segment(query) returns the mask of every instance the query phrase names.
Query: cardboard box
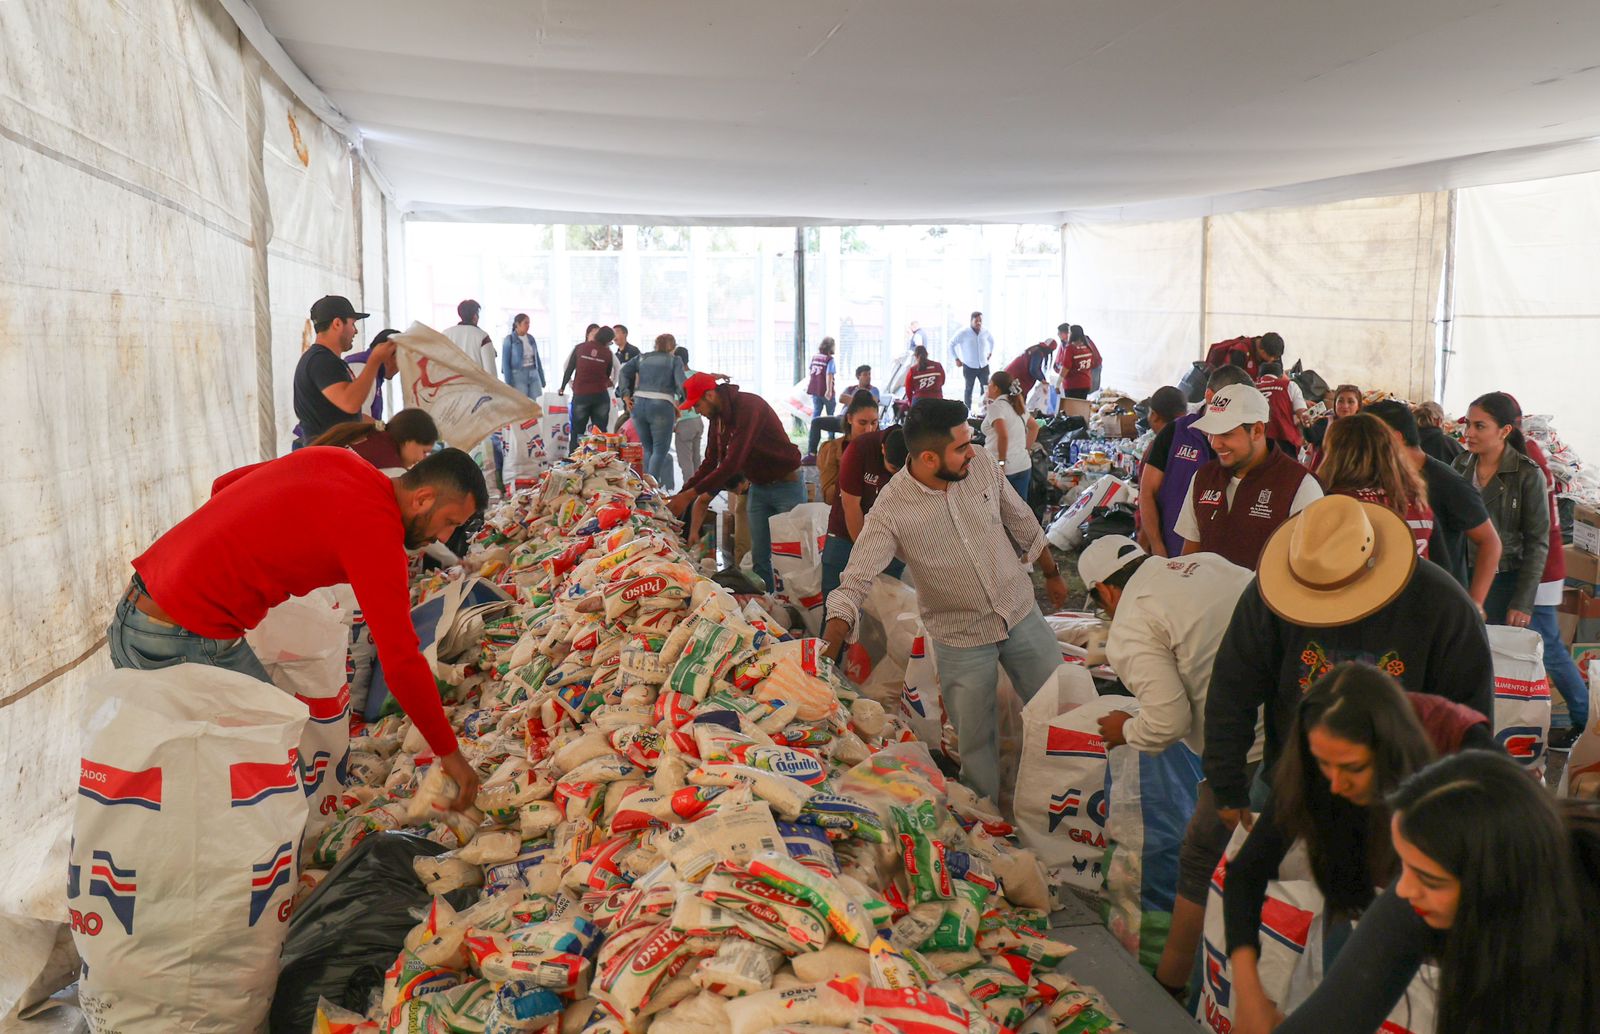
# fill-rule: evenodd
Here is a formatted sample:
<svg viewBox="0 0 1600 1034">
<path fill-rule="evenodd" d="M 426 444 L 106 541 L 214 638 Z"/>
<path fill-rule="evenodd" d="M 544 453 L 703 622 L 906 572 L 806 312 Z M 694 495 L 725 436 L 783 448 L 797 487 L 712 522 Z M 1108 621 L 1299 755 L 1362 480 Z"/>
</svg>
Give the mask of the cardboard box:
<svg viewBox="0 0 1600 1034">
<path fill-rule="evenodd" d="M 1580 618 L 1574 613 L 1564 611 L 1558 612 L 1558 626 L 1562 643 L 1570 648 L 1574 644 Z"/>
<path fill-rule="evenodd" d="M 1071 398 L 1061 398 L 1058 413 L 1062 415 L 1080 417 L 1086 421 L 1090 419 L 1095 409 L 1094 405 L 1087 400 Z"/>
<path fill-rule="evenodd" d="M 1600 601 L 1591 591 L 1575 586 L 1569 586 L 1564 590 L 1559 612 L 1584 621 L 1600 618 Z"/>
<path fill-rule="evenodd" d="M 1590 595 L 1596 595 L 1595 587 L 1600 584 L 1600 556 L 1580 549 L 1575 546 L 1569 545 L 1564 548 L 1567 578 L 1569 583 L 1589 588 Z"/>
<path fill-rule="evenodd" d="M 1591 555 L 1600 555 L 1600 509 L 1581 503 L 1574 508 L 1572 545 Z"/>
</svg>

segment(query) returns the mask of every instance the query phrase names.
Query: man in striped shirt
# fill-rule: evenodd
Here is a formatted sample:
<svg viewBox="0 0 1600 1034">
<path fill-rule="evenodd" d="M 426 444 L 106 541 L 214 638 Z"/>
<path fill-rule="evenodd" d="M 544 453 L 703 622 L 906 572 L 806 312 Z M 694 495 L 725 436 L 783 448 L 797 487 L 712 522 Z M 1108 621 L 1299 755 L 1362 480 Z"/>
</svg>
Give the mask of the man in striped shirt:
<svg viewBox="0 0 1600 1034">
<path fill-rule="evenodd" d="M 999 801 L 999 774 L 996 729 L 997 664 L 1004 666 L 1021 698 L 1028 700 L 1061 664 L 1060 646 L 1037 606 L 1028 567 L 1037 561 L 1053 605 L 1063 606 L 1068 591 L 1037 520 L 1008 484 L 994 459 L 973 444 L 965 406 L 952 400 L 924 399 L 914 404 L 903 427 L 909 460 L 879 493 L 856 541 L 838 587 L 827 597 L 825 634 L 830 656 L 837 658 L 874 580 L 897 555 L 914 574 L 922 620 L 933 643 L 943 696 L 959 737 L 962 781 L 979 793 Z"/>
</svg>

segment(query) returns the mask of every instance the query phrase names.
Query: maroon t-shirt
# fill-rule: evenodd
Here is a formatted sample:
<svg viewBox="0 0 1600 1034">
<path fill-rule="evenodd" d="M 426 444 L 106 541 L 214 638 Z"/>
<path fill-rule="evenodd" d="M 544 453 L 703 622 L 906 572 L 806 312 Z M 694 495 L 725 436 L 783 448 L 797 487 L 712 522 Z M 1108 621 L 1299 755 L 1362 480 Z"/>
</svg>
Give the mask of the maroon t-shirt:
<svg viewBox="0 0 1600 1034">
<path fill-rule="evenodd" d="M 869 511 L 878 493 L 887 484 L 892 473 L 883 462 L 882 447 L 886 432 L 881 430 L 868 433 L 852 440 L 842 453 L 838 485 L 839 493 L 832 505 L 828 525 L 828 534 L 850 540 L 841 496 L 846 493 L 860 497 L 863 514 Z"/>
</svg>

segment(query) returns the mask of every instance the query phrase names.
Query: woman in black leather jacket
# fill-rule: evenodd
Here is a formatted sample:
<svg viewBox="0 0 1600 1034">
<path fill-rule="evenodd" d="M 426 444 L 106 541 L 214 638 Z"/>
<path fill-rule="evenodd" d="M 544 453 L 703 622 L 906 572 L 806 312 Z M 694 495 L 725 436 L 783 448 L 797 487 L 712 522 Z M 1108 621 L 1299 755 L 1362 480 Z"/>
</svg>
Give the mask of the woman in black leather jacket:
<svg viewBox="0 0 1600 1034">
<path fill-rule="evenodd" d="M 1550 538 L 1548 486 L 1541 468 L 1528 456 L 1522 433 L 1516 425 L 1521 409 L 1507 394 L 1495 391 L 1477 398 L 1468 409 L 1465 437 L 1467 451 L 1454 462 L 1454 469 L 1479 490 L 1504 547 L 1496 576 L 1483 606 L 1489 622 L 1528 628 L 1534 615 L 1536 593 L 1543 574 Z"/>
</svg>

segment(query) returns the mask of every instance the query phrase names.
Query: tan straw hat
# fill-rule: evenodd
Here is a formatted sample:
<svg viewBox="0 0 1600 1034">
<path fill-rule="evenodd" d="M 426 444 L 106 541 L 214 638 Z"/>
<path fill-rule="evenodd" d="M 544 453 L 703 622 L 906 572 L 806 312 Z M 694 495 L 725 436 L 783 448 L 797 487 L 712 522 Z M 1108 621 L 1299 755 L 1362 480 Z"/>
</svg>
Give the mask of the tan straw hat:
<svg viewBox="0 0 1600 1034">
<path fill-rule="evenodd" d="M 1388 508 L 1337 494 L 1320 499 L 1282 524 L 1267 542 L 1258 564 L 1258 584 L 1265 603 L 1284 620 L 1306 627 L 1336 627 L 1368 617 L 1393 601 L 1409 582 L 1417 560 L 1415 540 L 1408 524 Z"/>
</svg>

